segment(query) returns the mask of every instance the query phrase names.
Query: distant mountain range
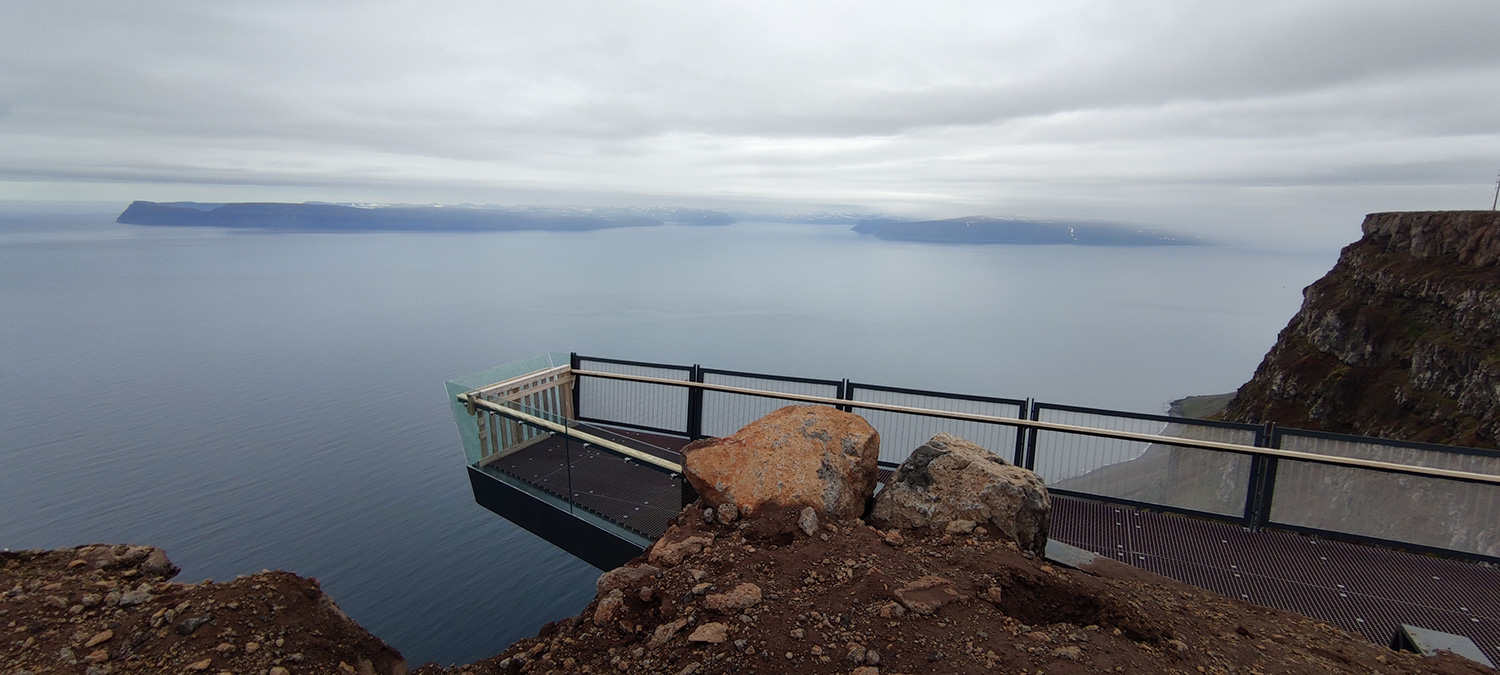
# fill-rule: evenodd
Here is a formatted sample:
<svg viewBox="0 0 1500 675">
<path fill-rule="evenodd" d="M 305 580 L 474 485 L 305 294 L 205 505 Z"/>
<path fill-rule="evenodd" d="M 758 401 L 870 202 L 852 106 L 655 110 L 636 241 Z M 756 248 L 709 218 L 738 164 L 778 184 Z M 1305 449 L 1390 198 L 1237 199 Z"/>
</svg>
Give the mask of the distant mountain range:
<svg viewBox="0 0 1500 675">
<path fill-rule="evenodd" d="M 737 220 L 717 211 L 681 208 L 580 208 L 373 205 L 313 203 L 245 203 L 211 204 L 188 202 L 161 203 L 136 200 L 116 219 L 119 223 L 164 226 L 199 226 L 309 231 L 492 231 L 525 230 L 582 231 L 626 227 L 660 226 L 666 223 L 707 226 L 732 224 Z"/>
<path fill-rule="evenodd" d="M 974 244 L 1063 244 L 1112 246 L 1177 245 L 1199 243 L 1191 238 L 1127 225 L 1095 222 L 1034 220 L 980 216 L 942 220 L 916 221 L 865 217 L 848 213 L 772 213 L 730 212 L 694 208 L 618 207 L 593 208 L 518 206 L 347 204 L 323 203 L 216 203 L 135 201 L 116 218 L 119 223 L 159 226 L 198 226 L 296 231 L 512 231 L 523 230 L 578 231 L 667 225 L 722 226 L 742 221 L 781 222 L 814 225 L 854 225 L 854 231 L 888 240 Z"/>
<path fill-rule="evenodd" d="M 1195 239 L 1151 229 L 1120 224 L 1083 221 L 1062 221 L 974 216 L 942 220 L 908 221 L 885 219 L 862 220 L 852 229 L 863 234 L 870 234 L 880 239 L 940 243 L 991 244 L 1062 244 L 1108 246 L 1190 245 L 1200 243 Z"/>
</svg>

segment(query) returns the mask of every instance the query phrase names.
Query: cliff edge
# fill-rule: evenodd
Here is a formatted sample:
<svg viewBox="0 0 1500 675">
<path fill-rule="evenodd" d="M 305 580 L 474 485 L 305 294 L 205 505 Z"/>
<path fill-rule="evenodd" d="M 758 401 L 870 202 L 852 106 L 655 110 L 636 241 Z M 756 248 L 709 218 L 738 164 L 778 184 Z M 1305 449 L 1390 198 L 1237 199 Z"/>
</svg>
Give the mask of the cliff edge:
<svg viewBox="0 0 1500 675">
<path fill-rule="evenodd" d="M 1370 213 L 1362 224 L 1363 238 L 1345 248 L 1331 272 L 1305 289 L 1303 306 L 1284 330 L 1249 382 L 1240 388 L 1225 412 L 1225 419 L 1405 440 L 1494 448 L 1500 440 L 1500 213 L 1489 211 Z"/>
</svg>

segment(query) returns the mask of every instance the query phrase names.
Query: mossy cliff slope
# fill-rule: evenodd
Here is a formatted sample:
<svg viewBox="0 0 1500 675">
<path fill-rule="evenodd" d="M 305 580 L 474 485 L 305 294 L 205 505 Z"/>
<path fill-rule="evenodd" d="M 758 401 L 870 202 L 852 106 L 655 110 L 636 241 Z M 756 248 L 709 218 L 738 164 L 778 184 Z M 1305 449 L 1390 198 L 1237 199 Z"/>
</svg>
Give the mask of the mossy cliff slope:
<svg viewBox="0 0 1500 675">
<path fill-rule="evenodd" d="M 1500 213 L 1489 211 L 1371 213 L 1362 224 L 1363 238 L 1345 248 L 1332 271 L 1304 290 L 1305 303 L 1281 334 L 1251 380 L 1241 387 L 1225 413 L 1226 419 L 1252 422 L 1273 421 L 1282 426 L 1459 445 L 1495 447 L 1500 439 Z"/>
</svg>

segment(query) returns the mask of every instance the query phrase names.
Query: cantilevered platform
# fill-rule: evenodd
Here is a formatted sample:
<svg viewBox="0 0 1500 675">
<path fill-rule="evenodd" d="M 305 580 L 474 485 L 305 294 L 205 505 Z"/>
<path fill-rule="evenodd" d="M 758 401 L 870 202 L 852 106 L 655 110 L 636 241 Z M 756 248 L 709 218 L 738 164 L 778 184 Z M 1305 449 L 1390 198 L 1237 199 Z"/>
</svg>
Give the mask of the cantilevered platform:
<svg viewBox="0 0 1500 675">
<path fill-rule="evenodd" d="M 1493 660 L 1500 662 L 1500 568 L 1282 532 L 1250 532 L 1240 526 L 1054 495 L 1051 538 L 1196 586 L 1264 606 L 1295 611 L 1385 644 L 1402 623 L 1468 636 Z M 597 517 L 619 524 L 649 541 L 660 535 L 682 507 L 681 480 L 606 452 L 555 438 L 537 443 L 488 465 L 488 469 L 566 501 L 570 483 L 574 502 Z M 687 440 L 650 434 L 631 434 L 632 446 L 678 462 L 678 456 L 661 445 L 680 448 Z M 586 429 L 620 439 L 624 434 L 590 424 Z M 630 558 L 644 549 L 632 546 L 616 554 Z"/>
<path fill-rule="evenodd" d="M 1055 500 L 1051 539 L 1252 603 L 1296 611 L 1387 644 L 1403 623 L 1408 634 L 1466 636 L 1493 661 L 1500 659 L 1500 451 L 1444 446 L 1039 402 L 802 377 L 548 354 L 447 383 L 477 502 L 599 568 L 610 569 L 641 553 L 695 495 L 683 479 L 679 450 L 691 439 L 727 434 L 777 408 L 791 403 L 833 406 L 860 414 L 880 433 L 882 481 L 916 447 L 940 430 L 961 435 L 1044 477 Z"/>
</svg>

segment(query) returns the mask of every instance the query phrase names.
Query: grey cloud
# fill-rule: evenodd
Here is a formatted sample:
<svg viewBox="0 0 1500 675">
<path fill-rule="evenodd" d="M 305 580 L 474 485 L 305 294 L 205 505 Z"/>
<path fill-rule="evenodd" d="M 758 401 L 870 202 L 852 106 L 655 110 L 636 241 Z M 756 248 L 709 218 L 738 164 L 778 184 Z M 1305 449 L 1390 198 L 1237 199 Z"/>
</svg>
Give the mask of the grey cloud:
<svg viewBox="0 0 1500 675">
<path fill-rule="evenodd" d="M 1500 139 L 1500 54 L 1491 46 L 1500 29 L 1500 6 L 1492 3 L 1236 2 L 882 3 L 459 3 L 439 5 L 324 2 L 199 3 L 150 0 L 139 3 L 90 2 L 16 3 L 0 33 L 0 172 L 10 180 L 328 186 L 328 200 L 358 191 L 364 200 L 403 185 L 443 194 L 515 187 L 583 194 L 675 194 L 688 201 L 719 196 L 984 211 L 1120 209 L 1158 216 L 1179 204 L 1198 204 L 1191 190 L 1334 189 L 1388 197 L 1388 185 L 1447 186 L 1478 170 Z M 1459 192 L 1432 189 L 1428 202 Z"/>
</svg>

